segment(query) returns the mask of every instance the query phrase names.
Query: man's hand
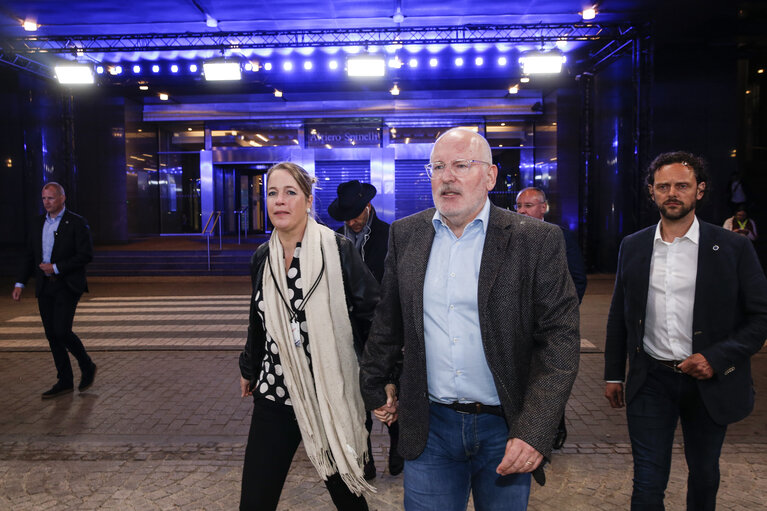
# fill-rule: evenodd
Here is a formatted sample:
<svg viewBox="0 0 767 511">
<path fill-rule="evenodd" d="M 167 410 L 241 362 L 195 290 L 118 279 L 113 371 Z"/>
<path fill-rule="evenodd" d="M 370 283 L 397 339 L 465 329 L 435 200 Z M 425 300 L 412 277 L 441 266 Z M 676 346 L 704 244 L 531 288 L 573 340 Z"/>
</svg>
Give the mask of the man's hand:
<svg viewBox="0 0 767 511">
<path fill-rule="evenodd" d="M 396 386 L 393 384 L 387 384 L 385 387 L 385 391 L 387 395 L 387 400 L 386 404 L 373 411 L 374 415 L 382 422 L 389 426 L 398 419 L 397 409 L 398 405 L 398 400 L 396 396 Z"/>
<path fill-rule="evenodd" d="M 714 373 L 713 369 L 703 355 L 699 353 L 695 353 L 676 366 L 685 373 L 697 379 L 708 379 L 713 377 Z"/>
<path fill-rule="evenodd" d="M 12 292 L 12 296 L 13 300 L 18 301 L 20 301 L 22 294 L 23 288 L 21 287 L 15 286 Z"/>
<path fill-rule="evenodd" d="M 495 470 L 500 475 L 505 475 L 517 473 L 528 473 L 533 471 L 539 466 L 543 459 L 543 456 L 531 446 L 524 441 L 518 438 L 512 438 L 507 441 L 505 454 L 501 462 Z"/>
<path fill-rule="evenodd" d="M 608 400 L 612 408 L 621 408 L 625 405 L 624 398 L 624 392 L 623 383 L 607 383 L 605 390 L 605 396 Z"/>
<path fill-rule="evenodd" d="M 54 265 L 51 263 L 41 263 L 40 262 L 39 267 L 45 274 L 46 275 L 53 275 L 55 274 Z"/>
<path fill-rule="evenodd" d="M 241 397 L 244 397 L 252 395 L 252 391 L 250 388 L 250 381 L 246 379 L 241 376 L 240 382 L 241 392 Z"/>
</svg>

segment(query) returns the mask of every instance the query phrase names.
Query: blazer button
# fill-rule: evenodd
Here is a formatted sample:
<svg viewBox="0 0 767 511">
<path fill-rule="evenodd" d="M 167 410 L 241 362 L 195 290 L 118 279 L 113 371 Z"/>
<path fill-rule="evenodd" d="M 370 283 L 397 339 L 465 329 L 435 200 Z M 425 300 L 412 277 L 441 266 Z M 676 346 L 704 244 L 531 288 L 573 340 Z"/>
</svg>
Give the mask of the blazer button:
<svg viewBox="0 0 767 511">
<path fill-rule="evenodd" d="M 640 347 L 636 347 L 636 353 L 639 353 L 640 351 Z"/>
</svg>

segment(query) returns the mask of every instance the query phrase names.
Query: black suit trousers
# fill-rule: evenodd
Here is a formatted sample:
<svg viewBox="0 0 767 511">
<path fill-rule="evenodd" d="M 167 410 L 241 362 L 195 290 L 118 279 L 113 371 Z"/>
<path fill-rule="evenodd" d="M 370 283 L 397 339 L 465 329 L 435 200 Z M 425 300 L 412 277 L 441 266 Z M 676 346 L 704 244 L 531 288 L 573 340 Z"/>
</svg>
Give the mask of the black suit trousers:
<svg viewBox="0 0 767 511">
<path fill-rule="evenodd" d="M 46 277 L 38 297 L 39 311 L 57 371 L 58 382 L 70 387 L 73 383 L 73 373 L 68 354 L 69 351 L 76 359 L 81 370 L 89 370 L 93 363 L 79 338 L 72 330 L 75 311 L 81 295 L 76 293 L 69 289 L 65 282 L 57 277 L 50 278 Z"/>
</svg>

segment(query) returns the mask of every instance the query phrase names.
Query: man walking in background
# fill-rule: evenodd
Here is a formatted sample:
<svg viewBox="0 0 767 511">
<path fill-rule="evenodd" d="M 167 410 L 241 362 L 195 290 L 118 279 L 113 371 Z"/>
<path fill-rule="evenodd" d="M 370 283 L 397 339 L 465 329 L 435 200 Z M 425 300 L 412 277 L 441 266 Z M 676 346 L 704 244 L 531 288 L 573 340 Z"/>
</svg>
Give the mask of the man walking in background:
<svg viewBox="0 0 767 511">
<path fill-rule="evenodd" d="M 92 260 L 92 242 L 89 227 L 85 219 L 65 208 L 65 191 L 59 183 L 49 182 L 42 188 L 42 202 L 47 214 L 35 219 L 28 241 L 24 262 L 12 294 L 13 300 L 20 301 L 24 287 L 30 277 L 35 275 L 35 294 L 38 300 L 39 311 L 57 371 L 57 382 L 48 390 L 42 393 L 43 400 L 74 391 L 73 373 L 68 353 L 72 354 L 78 362 L 82 375 L 78 390 L 83 391 L 93 384 L 97 368 L 88 355 L 80 339 L 72 330 L 76 308 L 82 293 L 88 291 L 84 267 Z"/>
</svg>

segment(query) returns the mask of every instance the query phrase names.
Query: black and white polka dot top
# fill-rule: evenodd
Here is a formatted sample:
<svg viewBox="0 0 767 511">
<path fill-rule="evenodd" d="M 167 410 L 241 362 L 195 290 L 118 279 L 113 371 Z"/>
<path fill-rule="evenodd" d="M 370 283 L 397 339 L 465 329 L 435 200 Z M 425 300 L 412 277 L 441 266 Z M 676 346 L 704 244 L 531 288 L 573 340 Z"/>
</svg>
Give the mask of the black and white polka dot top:
<svg viewBox="0 0 767 511">
<path fill-rule="evenodd" d="M 254 394 L 278 403 L 292 406 L 285 382 L 277 344 L 266 329 L 265 318 L 265 306 L 261 287 L 257 292 L 255 298 L 257 309 L 263 328 L 266 333 L 265 350 L 257 383 L 253 390 Z M 304 352 L 307 358 L 310 371 L 312 371 L 312 365 L 305 311 L 299 308 L 303 299 L 303 284 L 301 278 L 299 260 L 301 250 L 299 242 L 295 249 L 291 265 L 287 272 L 287 281 L 288 289 L 286 298 L 297 315 Z"/>
</svg>

